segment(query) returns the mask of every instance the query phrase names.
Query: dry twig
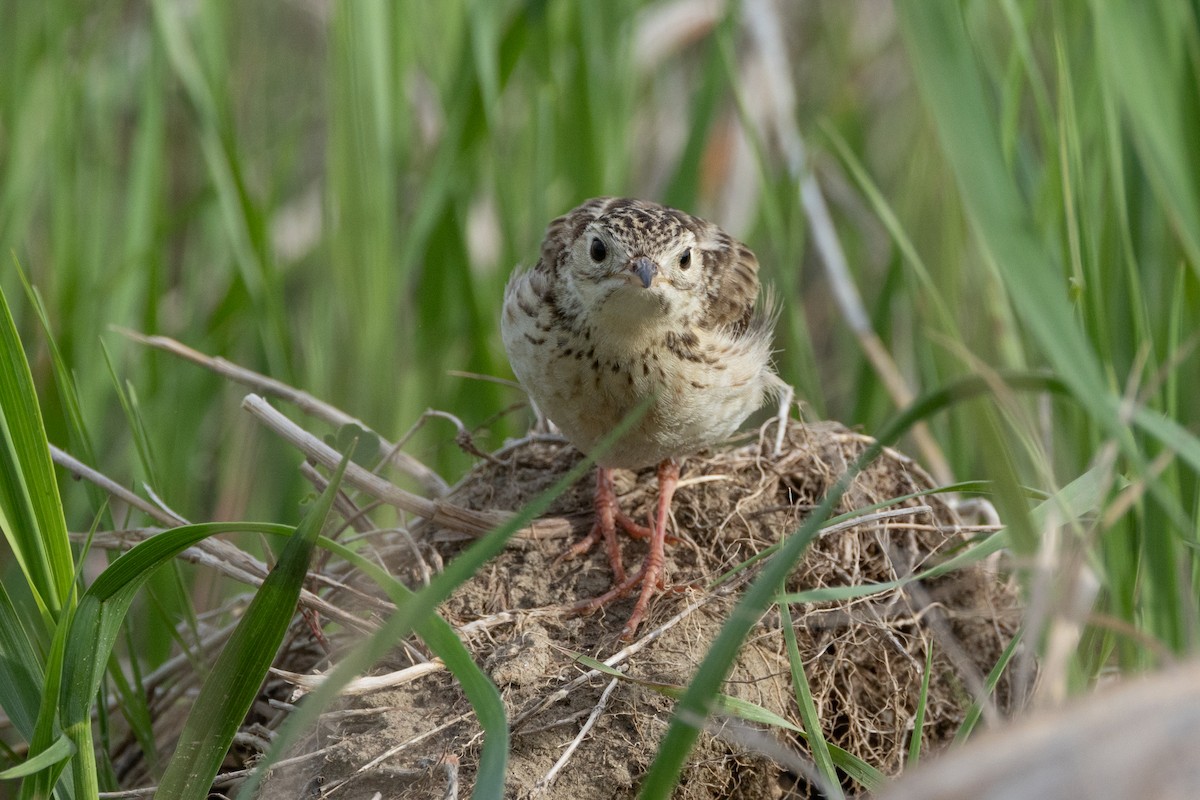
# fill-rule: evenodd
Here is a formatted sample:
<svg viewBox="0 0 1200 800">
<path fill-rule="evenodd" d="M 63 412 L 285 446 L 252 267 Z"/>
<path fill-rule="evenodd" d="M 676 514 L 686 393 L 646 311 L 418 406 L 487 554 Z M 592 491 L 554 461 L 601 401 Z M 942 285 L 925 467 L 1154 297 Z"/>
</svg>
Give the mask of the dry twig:
<svg viewBox="0 0 1200 800">
<path fill-rule="evenodd" d="M 169 337 L 158 335 L 149 335 L 116 326 L 115 330 L 133 341 L 171 354 L 201 366 L 221 376 L 251 389 L 255 392 L 289 402 L 305 413 L 335 426 L 355 425 L 377 436 L 380 453 L 388 455 L 397 469 L 418 481 L 432 497 L 443 496 L 449 488 L 445 480 L 412 456 L 395 450 L 393 445 L 360 420 L 306 392 L 218 357 L 209 356 Z"/>
</svg>

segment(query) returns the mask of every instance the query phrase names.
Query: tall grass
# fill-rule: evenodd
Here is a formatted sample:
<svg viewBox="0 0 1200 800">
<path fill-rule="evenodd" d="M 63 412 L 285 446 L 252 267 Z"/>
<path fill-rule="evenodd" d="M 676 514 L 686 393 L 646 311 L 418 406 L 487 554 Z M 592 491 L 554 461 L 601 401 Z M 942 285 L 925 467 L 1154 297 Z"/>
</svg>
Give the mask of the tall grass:
<svg viewBox="0 0 1200 800">
<path fill-rule="evenodd" d="M 813 413 L 877 432 L 898 410 L 832 297 L 779 132 L 783 123 L 799 131 L 872 326 L 915 393 L 972 373 L 995 379 L 993 399 L 958 405 L 927 420 L 955 478 L 993 478 L 1031 606 L 1032 632 L 1055 644 L 1047 691 L 1082 691 L 1103 671 L 1145 669 L 1159 660 L 1144 636 L 1179 654 L 1197 648 L 1200 527 L 1200 371 L 1196 349 L 1200 314 L 1200 28 L 1194 2 L 1134 0 L 771 4 L 785 35 L 784 73 L 765 76 L 739 2 L 709 20 L 703 3 L 451 0 L 442 2 L 96 4 L 0 1 L 0 281 L 30 363 L 47 437 L 129 486 L 145 487 L 187 520 L 292 520 L 307 490 L 294 475 L 293 456 L 239 412 L 240 392 L 206 372 L 127 342 L 113 327 L 165 334 L 312 392 L 397 440 L 429 406 L 453 412 L 492 446 L 526 426 L 517 391 L 458 373 L 510 377 L 496 333 L 501 289 L 513 265 L 533 261 L 545 222 L 585 198 L 610 192 L 658 198 L 716 220 L 753 246 L 782 302 L 778 365 Z M 31 651 L 48 660 L 55 619 L 75 570 L 52 523 L 12 521 L 2 564 L 15 618 L 31 613 Z M 151 579 L 152 601 L 133 607 L 143 636 L 120 683 L 123 713 L 138 720 L 137 676 L 168 657 L 200 573 L 186 567 Z M 1030 515 L 1020 485 L 1053 493 L 1093 469 L 1104 498 L 1082 521 L 1060 531 Z M 470 463 L 446 422 L 429 421 L 408 449 L 453 482 Z M 84 532 L 106 511 L 82 485 L 60 481 L 66 526 Z M 1006 390 L 996 370 L 1046 370 L 1067 386 L 1054 398 Z M 42 531 L 49 574 L 20 573 L 12 539 Z M 62 369 L 20 282 L 18 262 L 39 292 Z M 23 741 L 35 708 L 4 706 Z M 660 25 L 669 6 L 692 8 L 689 24 Z M 769 86 L 790 86 L 793 105 L 780 105 Z M 1090 617 L 1067 611 L 1081 592 Z"/>
</svg>

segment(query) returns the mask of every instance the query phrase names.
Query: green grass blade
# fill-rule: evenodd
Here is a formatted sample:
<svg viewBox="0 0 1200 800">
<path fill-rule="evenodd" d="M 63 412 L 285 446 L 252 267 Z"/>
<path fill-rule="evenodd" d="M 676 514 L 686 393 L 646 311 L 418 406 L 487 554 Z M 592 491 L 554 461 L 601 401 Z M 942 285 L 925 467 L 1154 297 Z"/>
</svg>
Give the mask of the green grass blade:
<svg viewBox="0 0 1200 800">
<path fill-rule="evenodd" d="M 15 606 L 4 585 L 0 581 L 0 706 L 21 737 L 27 742 L 32 740 L 42 694 L 41 687 L 44 677 L 42 666 L 21 614 Z"/>
<path fill-rule="evenodd" d="M 669 728 L 642 786 L 640 798 L 668 798 L 677 783 L 685 761 L 694 744 L 713 701 L 726 677 L 742 643 L 774 596 L 775 589 L 803 554 L 848 486 L 850 476 L 855 475 L 881 451 L 882 446 L 876 443 L 851 466 L 801 528 L 790 536 L 743 596 L 725 623 L 676 709 Z"/>
<path fill-rule="evenodd" d="M 66 649 L 64 680 L 59 705 L 64 727 L 87 720 L 92 700 L 98 691 L 110 655 L 122 622 L 136 593 L 155 570 L 189 547 L 213 535 L 249 531 L 292 532 L 291 527 L 256 523 L 207 523 L 177 527 L 160 533 L 129 550 L 106 569 L 81 597 L 73 619 Z"/>
<path fill-rule="evenodd" d="M 989 695 L 994 691 L 1005 669 L 1011 661 L 1024 638 L 1023 631 L 1018 631 L 1003 651 L 997 663 L 989 672 L 984 683 L 985 689 Z M 955 743 L 961 743 L 967 739 L 982 716 L 983 706 L 982 698 L 977 698 L 968 710 L 961 725 L 955 736 Z"/>
<path fill-rule="evenodd" d="M 482 109 L 489 129 L 493 128 L 500 90 L 498 55 L 501 30 L 500 14 L 505 10 L 504 6 L 487 0 L 474 0 L 468 3 L 467 23 L 470 41 L 470 47 L 482 104 Z"/>
<path fill-rule="evenodd" d="M 72 617 L 69 608 L 60 619 L 53 638 L 45 667 L 45 674 L 36 726 L 29 748 L 30 757 L 35 758 L 55 744 L 63 733 L 72 740 L 75 750 L 74 763 L 68 774 L 69 779 L 57 788 L 67 797 L 86 798 L 94 797 L 98 790 L 90 724 L 86 722 L 76 726 L 59 725 L 61 710 L 58 691 L 65 673 L 65 656 Z M 22 784 L 19 796 L 23 798 L 37 798 L 48 797 L 69 765 L 67 761 L 53 761 L 48 767 L 32 775 Z"/>
<path fill-rule="evenodd" d="M 135 391 L 132 385 L 128 383 L 122 384 L 107 346 L 101 343 L 101 351 L 111 379 L 113 387 L 125 416 L 127 425 L 133 434 L 133 438 L 146 481 L 150 486 L 157 489 L 159 485 L 159 476 L 160 472 L 154 452 L 152 438 L 149 434 L 138 404 Z"/>
<path fill-rule="evenodd" d="M 1099 54 L 1098 64 L 1125 108 L 1125 123 L 1132 129 L 1134 141 L 1194 270 L 1200 275 L 1200 189 L 1195 178 L 1200 166 L 1196 148 L 1198 120 L 1194 117 L 1197 106 L 1194 97 L 1196 86 L 1196 10 L 1177 3 L 1146 4 L 1132 0 L 1094 0 L 1089 4 L 1095 19 Z M 1192 92 L 1190 103 L 1175 93 L 1173 88 Z"/>
<path fill-rule="evenodd" d="M 908 755 L 905 769 L 913 769 L 918 766 L 922 743 L 922 736 L 926 712 L 928 705 L 929 689 L 933 660 L 933 646 L 931 642 L 926 653 L 925 665 L 915 713 L 908 751 Z"/>
<path fill-rule="evenodd" d="M 1151 409 L 1140 407 L 1133 410 L 1133 421 L 1136 426 L 1157 439 L 1165 446 L 1176 453 L 1196 471 L 1200 474 L 1200 439 L 1177 421 Z"/>
<path fill-rule="evenodd" d="M 188 26 L 192 18 L 176 5 L 161 1 L 152 3 L 155 26 L 172 67 L 181 82 L 191 104 L 202 153 L 215 191 L 228 241 L 235 255 L 240 277 L 256 308 L 253 318 L 259 325 L 262 343 L 275 374 L 288 379 L 291 375 L 289 337 L 282 291 L 262 234 L 262 216 L 252 200 L 242 178 L 232 127 L 231 114 L 221 103 L 221 96 L 212 86 L 193 44 Z"/>
<path fill-rule="evenodd" d="M 803 733 L 802 729 L 776 713 L 762 706 L 729 695 L 719 694 L 715 699 L 715 709 L 719 712 L 750 722 L 755 722 L 792 731 L 798 733 Z M 588 668 L 653 691 L 663 696 L 678 699 L 684 694 L 684 687 L 637 678 L 603 663 L 585 654 L 568 651 L 575 660 Z"/>
<path fill-rule="evenodd" d="M 727 36 L 733 27 L 734 13 L 727 13 L 716 30 L 699 45 L 706 50 L 705 71 L 694 92 L 690 106 L 691 114 L 687 124 L 688 138 L 662 197 L 664 204 L 679 208 L 694 208 L 698 196 L 701 172 L 694 166 L 702 161 L 704 149 L 708 144 L 719 103 L 728 87 L 725 63 L 717 54 L 717 39 L 721 36 Z"/>
<path fill-rule="evenodd" d="M 873 792 L 881 790 L 887 781 L 887 777 L 880 771 L 861 759 L 840 747 L 832 744 L 828 744 L 832 760 L 836 766 L 858 783 L 869 791 Z"/>
<path fill-rule="evenodd" d="M 1031 212 L 1005 162 L 994 112 L 986 105 L 989 92 L 985 91 L 962 17 L 962 6 L 956 2 L 904 0 L 896 5 L 905 41 L 922 93 L 934 118 L 942 147 L 952 167 L 975 232 L 1002 277 L 1023 323 L 1077 400 L 1099 424 L 1117 438 L 1124 437 L 1094 352 L 1074 321 L 1067 295 L 1067 282 L 1056 259 L 1036 231 Z"/>
<path fill-rule="evenodd" d="M 176 749 L 160 782 L 156 796 L 166 798 L 206 798 L 236 733 L 252 704 L 292 620 L 314 547 L 340 485 L 350 455 L 345 455 L 327 486 L 290 538 L 278 561 L 252 600 L 243 618 L 226 644 L 203 685 L 181 733 Z"/>
<path fill-rule="evenodd" d="M 74 567 L 61 500 L 53 470 L 43 422 L 28 364 L 4 293 L 0 290 L 0 375 L 4 376 L 0 383 L 0 528 L 7 539 L 49 627 L 71 598 Z"/>
<path fill-rule="evenodd" d="M 933 277 L 922 256 L 898 218 L 895 211 L 871 177 L 868 171 L 839 132 L 831 124 L 823 124 L 822 130 L 849 171 L 851 176 L 898 248 L 906 265 L 920 284 L 923 294 L 933 305 L 941 329 L 960 337 L 957 324 L 943 296 L 943 289 Z"/>
<path fill-rule="evenodd" d="M 42 297 L 29 281 L 24 271 L 18 263 L 17 271 L 28 302 L 36 315 L 44 338 L 48 345 L 56 384 L 68 426 L 72 452 L 89 464 L 96 463 L 94 450 L 84 418 L 77 387 L 53 333 Z M 89 484 L 88 489 L 96 508 L 102 508 L 106 502 L 103 493 L 99 488 Z"/>
<path fill-rule="evenodd" d="M 49 747 L 16 766 L 0 772 L 0 781 L 25 777 L 41 771 L 49 769 L 66 761 L 74 752 L 74 746 L 71 740 L 65 735 L 60 735 Z"/>
<path fill-rule="evenodd" d="M 840 798 L 844 797 L 828 744 L 825 738 L 799 650 L 789 606 L 787 602 L 778 602 L 781 626 L 784 634 L 795 696 L 806 738 L 819 774 L 824 778 L 825 784 L 820 787 L 825 797 Z"/>
</svg>

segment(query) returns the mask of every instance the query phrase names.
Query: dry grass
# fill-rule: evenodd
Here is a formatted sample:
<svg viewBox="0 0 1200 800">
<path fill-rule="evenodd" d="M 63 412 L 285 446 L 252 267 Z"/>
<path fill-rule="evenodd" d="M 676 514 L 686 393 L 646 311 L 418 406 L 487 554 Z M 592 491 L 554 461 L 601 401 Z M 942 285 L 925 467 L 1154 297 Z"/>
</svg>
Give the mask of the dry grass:
<svg viewBox="0 0 1200 800">
<path fill-rule="evenodd" d="M 609 588 L 607 559 L 598 552 L 576 562 L 552 563 L 569 540 L 566 535 L 536 535 L 536 526 L 460 588 L 442 610 L 503 694 L 514 728 L 508 788 L 514 796 L 609 797 L 632 793 L 669 716 L 673 701 L 633 680 L 608 691 L 609 675 L 581 670 L 570 654 L 584 653 L 626 670 L 634 679 L 682 687 L 704 655 L 748 570 L 716 587 L 717 578 L 774 544 L 797 524 L 869 440 L 837 425 L 792 423 L 779 458 L 761 440 L 687 460 L 673 513 L 679 541 L 667 548 L 670 588 L 654 600 L 643 638 L 626 648 L 617 639 L 630 599 L 587 617 L 568 617 L 564 607 Z M 914 585 L 853 600 L 811 604 L 792 610 L 809 679 L 828 740 L 891 774 L 903 766 L 928 649 L 933 648 L 933 672 L 922 737 L 925 749 L 938 749 L 954 736 L 983 674 L 994 664 L 1016 628 L 1015 597 L 1010 587 L 982 567 L 974 565 L 914 589 Z M 887 502 L 931 487 L 928 477 L 905 456 L 889 450 L 857 479 L 841 510 L 872 509 L 820 536 L 788 583 L 789 592 L 897 580 L 939 562 L 968 539 L 952 509 L 936 495 Z M 461 759 L 462 780 L 469 785 L 473 770 L 475 723 L 461 715 L 462 691 L 443 673 L 431 671 L 411 681 L 346 703 L 346 708 L 385 708 L 372 717 L 327 723 L 312 747 L 338 741 L 322 762 L 309 762 L 270 787 L 270 796 L 283 796 L 319 773 L 328 787 L 350 778 L 361 792 L 397 773 L 356 770 L 381 756 L 410 776 L 412 796 L 423 796 L 445 781 L 443 771 L 418 770 L 451 754 Z M 447 502 L 479 511 L 513 511 L 549 486 L 580 459 L 569 445 L 541 437 L 525 441 L 478 465 L 447 497 Z M 734 727 L 703 742 L 681 787 L 682 797 L 769 797 L 781 789 L 804 797 L 807 784 L 755 752 L 761 747 Z M 778 615 L 769 613 L 754 629 L 725 690 L 800 725 Z M 417 584 L 426 567 L 453 559 L 470 541 L 460 532 L 426 526 L 416 550 L 396 533 L 377 536 L 391 572 Z M 551 511 L 562 534 L 569 520 L 580 534 L 589 522 L 591 481 L 584 479 L 556 500 Z M 653 501 L 653 470 L 619 475 L 618 490 L 629 512 L 644 517 Z M 779 729 L 770 736 L 795 758 L 805 746 Z M 565 770 L 557 758 L 594 713 Z M 631 564 L 642 554 L 642 544 L 627 544 L 626 559 Z M 411 675 L 407 657 L 396 657 L 395 669 Z M 995 697 L 1002 707 L 1010 701 L 1005 685 Z"/>
</svg>

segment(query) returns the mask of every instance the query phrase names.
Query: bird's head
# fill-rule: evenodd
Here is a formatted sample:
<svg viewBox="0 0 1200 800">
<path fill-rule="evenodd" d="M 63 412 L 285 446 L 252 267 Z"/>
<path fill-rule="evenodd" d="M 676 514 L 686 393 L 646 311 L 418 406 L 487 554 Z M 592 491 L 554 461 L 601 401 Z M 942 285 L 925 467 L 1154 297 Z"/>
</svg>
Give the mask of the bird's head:
<svg viewBox="0 0 1200 800">
<path fill-rule="evenodd" d="M 543 249 L 543 261 L 555 271 L 582 306 L 616 322 L 627 318 L 631 324 L 651 322 L 657 317 L 692 316 L 701 312 L 704 301 L 705 251 L 700 238 L 706 224 L 678 210 L 647 201 L 615 198 L 600 198 L 591 200 L 551 223 Z"/>
</svg>

